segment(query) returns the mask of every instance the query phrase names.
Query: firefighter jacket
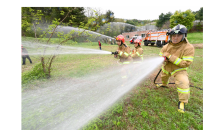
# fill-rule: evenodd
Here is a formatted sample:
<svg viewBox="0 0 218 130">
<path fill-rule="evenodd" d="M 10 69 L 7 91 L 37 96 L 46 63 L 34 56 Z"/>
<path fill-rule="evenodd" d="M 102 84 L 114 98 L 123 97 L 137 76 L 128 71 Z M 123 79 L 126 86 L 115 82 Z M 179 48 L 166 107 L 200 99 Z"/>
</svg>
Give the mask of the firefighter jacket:
<svg viewBox="0 0 218 130">
<path fill-rule="evenodd" d="M 164 53 L 167 52 L 171 55 L 168 56 L 169 60 L 169 61 L 165 63 L 162 67 L 162 71 L 167 74 L 172 75 L 179 71 L 186 71 L 191 63 L 193 62 L 194 56 L 194 50 L 195 52 L 193 45 L 190 44 L 186 38 L 181 42 L 176 44 L 170 43 L 164 46 L 163 47 L 160 52 L 159 54 L 160 56 L 164 56 Z"/>
<path fill-rule="evenodd" d="M 139 63 L 143 61 L 143 48 L 142 50 L 141 46 L 138 46 L 131 52 L 130 53 L 133 59 L 133 63 Z"/>
<path fill-rule="evenodd" d="M 131 60 L 132 62 L 132 56 L 131 58 L 130 51 L 131 53 L 130 46 L 129 48 L 126 44 L 122 44 L 122 45 L 118 47 L 117 52 L 118 50 L 118 54 L 117 55 L 120 60 L 121 63 L 124 64 L 130 64 Z"/>
<path fill-rule="evenodd" d="M 21 52 L 22 56 L 24 56 L 28 55 L 28 51 L 24 48 L 21 48 Z"/>
</svg>

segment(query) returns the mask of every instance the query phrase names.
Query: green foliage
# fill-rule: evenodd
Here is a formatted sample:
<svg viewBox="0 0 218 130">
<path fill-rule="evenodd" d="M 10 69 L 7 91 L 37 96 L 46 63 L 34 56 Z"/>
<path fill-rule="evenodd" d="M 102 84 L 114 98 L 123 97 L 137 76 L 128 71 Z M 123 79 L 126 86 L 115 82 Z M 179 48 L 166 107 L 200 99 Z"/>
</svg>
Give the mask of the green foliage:
<svg viewBox="0 0 218 130">
<path fill-rule="evenodd" d="M 77 31 L 73 30 L 71 31 L 67 34 L 63 32 L 60 32 L 54 31 L 58 25 L 60 26 L 65 25 L 63 26 L 68 26 L 72 24 L 73 24 L 76 26 L 74 27 L 78 27 L 82 29 L 86 29 L 94 31 L 101 26 L 98 25 L 100 24 L 94 24 L 92 23 L 99 19 L 98 15 L 99 14 L 95 12 L 95 17 L 91 17 L 87 18 L 86 19 L 84 23 L 82 20 L 77 25 L 75 24 L 75 20 L 80 17 L 78 14 L 78 12 L 74 12 L 79 10 L 82 11 L 83 7 L 76 7 L 76 8 L 73 6 L 58 6 L 58 8 L 60 16 L 57 16 L 60 18 L 53 18 L 52 23 L 52 24 L 47 27 L 43 27 L 43 29 L 39 28 L 42 26 L 38 27 L 36 27 L 38 31 L 39 32 L 36 32 L 36 34 L 38 38 L 53 37 L 58 37 L 60 42 L 60 44 L 62 44 L 71 39 L 75 43 L 83 37 L 92 37 L 92 35 L 87 32 L 81 31 Z M 35 32 L 32 29 L 30 35 L 34 35 Z M 76 13 L 76 15 L 72 15 L 72 12 Z M 51 6 L 51 9 L 57 9 L 55 8 Z M 38 30 L 43 30 L 41 31 Z M 48 41 L 49 43 L 49 38 Z M 32 10 L 34 10 L 33 8 Z M 69 12 L 66 12 L 67 11 Z M 64 15 L 66 16 L 63 16 Z"/>
<path fill-rule="evenodd" d="M 114 14 L 111 10 L 107 10 L 105 16 L 106 14 L 106 20 L 109 22 L 113 22 L 115 20 L 114 15 Z"/>
<path fill-rule="evenodd" d="M 169 21 L 172 14 L 173 13 L 169 12 L 165 14 L 161 13 L 161 15 L 159 15 L 159 19 L 157 20 L 156 25 L 157 27 L 161 28 L 165 22 Z"/>
<path fill-rule="evenodd" d="M 30 82 L 32 80 L 40 79 L 41 78 L 45 78 L 46 76 L 46 75 L 43 70 L 42 65 L 43 64 L 39 63 L 35 65 L 34 66 L 31 71 L 28 71 L 24 73 L 22 73 L 22 84 L 24 84 Z"/>
<path fill-rule="evenodd" d="M 174 13 L 175 14 L 171 16 L 170 21 L 170 27 L 172 28 L 177 25 L 180 24 L 181 24 L 187 27 L 188 31 L 192 28 L 193 24 L 194 19 L 195 21 L 195 15 L 190 11 L 192 10 L 187 10 L 184 12 L 177 11 Z"/>
<path fill-rule="evenodd" d="M 102 125 L 102 121 L 98 118 L 94 119 L 96 120 L 91 121 L 83 128 L 81 129 L 86 130 L 84 129 L 91 130 L 101 130 L 98 128 L 101 127 Z M 99 127 L 98 127 L 98 126 L 99 126 Z"/>
<path fill-rule="evenodd" d="M 112 113 L 116 113 L 121 114 L 123 111 L 123 106 L 118 104 L 118 105 L 115 106 L 112 112 Z"/>
<path fill-rule="evenodd" d="M 132 20 L 128 20 L 125 22 L 132 25 L 136 25 L 136 22 L 135 24 Z"/>
<path fill-rule="evenodd" d="M 81 23 L 85 23 L 86 24 L 88 20 L 85 15 L 84 8 L 82 7 L 22 7 L 22 35 L 29 36 L 34 36 L 33 30 L 34 26 L 39 25 L 37 24 L 43 25 L 52 24 L 59 25 L 60 20 L 65 19 L 65 20 L 61 23 L 66 26 L 72 26 L 77 27 L 81 25 Z M 68 17 L 65 18 L 66 14 L 68 13 L 69 11 L 69 13 Z M 39 36 L 39 32 L 37 32 L 37 36 Z"/>
<path fill-rule="evenodd" d="M 202 7 L 197 11 L 192 13 L 195 14 L 195 19 L 198 20 L 202 21 L 203 19 L 203 7 Z"/>
<path fill-rule="evenodd" d="M 126 20 L 121 18 L 115 18 L 114 22 L 126 22 Z"/>
<path fill-rule="evenodd" d="M 39 30 L 36 27 L 36 25 L 38 25 L 42 19 L 43 14 L 44 15 L 41 10 L 37 10 L 37 11 L 33 9 L 30 7 L 22 7 L 22 19 L 21 23 L 22 35 L 29 36 L 34 36 L 34 31 L 32 30 Z"/>
<path fill-rule="evenodd" d="M 101 26 L 99 26 L 99 23 L 95 22 L 99 19 L 99 15 L 95 10 L 95 16 L 87 18 L 86 21 L 81 20 L 83 18 L 79 17 L 84 13 L 83 11 L 84 9 L 79 7 L 75 7 L 49 8 L 45 12 L 45 8 L 37 7 L 33 8 L 29 7 L 28 8 L 24 7 L 21 9 L 23 10 L 22 15 L 26 17 L 22 17 L 23 22 L 22 25 L 23 29 L 26 29 L 27 31 L 25 32 L 25 30 L 21 32 L 29 33 L 27 32 L 29 30 L 31 31 L 34 30 L 34 33 L 31 33 L 31 35 L 35 34 L 35 39 L 36 37 L 38 42 L 45 42 L 48 44 L 54 43 L 54 41 L 50 41 L 53 36 L 54 38 L 54 36 L 59 38 L 58 43 L 60 46 L 68 42 L 66 41 L 72 40 L 74 44 L 78 42 L 75 41 L 82 38 L 85 39 L 82 37 L 92 36 L 92 35 L 88 33 L 83 33 L 86 31 L 83 29 L 88 29 L 94 31 Z M 51 71 L 52 63 L 55 58 L 55 55 L 51 55 L 49 59 L 45 59 L 43 54 L 41 62 L 43 67 L 44 73 L 48 74 L 48 77 L 52 76 L 51 75 Z M 56 12 L 51 24 L 49 26 L 45 27 L 41 26 L 43 28 L 37 27 L 35 26 L 39 24 L 40 20 L 42 24 L 43 23 L 42 18 L 42 16 L 50 14 L 50 13 L 55 12 Z M 67 33 L 63 32 L 56 31 L 57 27 L 60 26 L 67 26 L 72 25 L 76 27 L 79 27 L 79 30 L 73 30 Z M 30 30 L 30 26 L 34 27 L 35 28 Z M 77 18 L 81 18 L 80 19 L 79 21 L 76 22 Z M 46 52 L 46 46 L 44 49 L 44 53 Z M 78 24 L 75 23 L 79 22 Z M 59 11 L 56 10 L 58 9 Z"/>
</svg>

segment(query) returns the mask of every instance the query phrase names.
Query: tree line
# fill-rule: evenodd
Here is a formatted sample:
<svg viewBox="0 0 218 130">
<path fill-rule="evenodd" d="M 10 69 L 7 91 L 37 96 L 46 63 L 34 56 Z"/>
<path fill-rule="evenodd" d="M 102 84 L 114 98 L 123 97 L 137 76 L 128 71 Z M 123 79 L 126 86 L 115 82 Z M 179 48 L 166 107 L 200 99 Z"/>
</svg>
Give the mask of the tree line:
<svg viewBox="0 0 218 130">
<path fill-rule="evenodd" d="M 193 26 L 193 21 L 198 20 L 199 20 L 198 27 L 199 25 L 199 29 L 201 27 L 200 23 L 201 23 L 202 20 L 203 22 L 203 7 L 202 7 L 197 11 L 195 11 L 187 10 L 183 12 L 179 11 L 175 11 L 175 13 L 174 14 L 170 12 L 169 12 L 165 14 L 161 13 L 159 16 L 159 18 L 156 23 L 156 25 L 158 28 L 159 29 L 165 29 L 172 28 L 176 25 L 178 24 L 182 24 L 186 26 L 189 31 Z"/>
<path fill-rule="evenodd" d="M 190 30 L 194 24 L 190 21 L 192 21 L 196 20 L 203 21 L 203 7 L 201 7 L 198 11 L 194 11 L 188 10 L 184 12 L 178 11 L 177 10 L 174 14 L 170 12 L 166 13 L 167 14 L 162 13 L 159 15 L 159 19 L 153 20 L 146 20 L 128 19 L 115 18 L 114 15 L 113 11 L 109 10 L 106 11 L 106 13 L 101 13 L 101 10 L 90 8 L 92 7 L 22 7 L 22 36 L 34 36 L 34 21 L 36 25 L 37 24 L 48 27 L 49 24 L 52 24 L 52 21 L 56 19 L 58 20 L 63 19 L 64 15 L 61 15 L 67 12 L 72 8 L 74 8 L 73 9 L 68 16 L 63 22 L 65 25 L 73 27 L 79 27 L 83 25 L 81 24 L 87 24 L 89 18 L 95 18 L 95 21 L 86 29 L 88 30 L 102 32 L 106 35 L 112 36 L 120 34 L 124 32 L 129 32 L 136 31 L 136 28 L 132 26 L 125 26 L 125 28 L 118 27 L 120 28 L 120 30 L 116 29 L 112 29 L 116 32 L 109 31 L 103 30 L 99 31 L 98 27 L 106 28 L 102 26 L 104 26 L 108 24 L 106 23 L 113 22 L 121 22 L 129 24 L 136 26 L 144 26 L 150 24 L 155 24 L 158 29 L 166 29 L 171 28 L 178 23 L 183 24 Z M 41 15 L 41 19 L 36 19 L 36 15 Z M 199 28 L 201 27 L 199 24 Z M 95 26 L 95 28 L 92 27 Z"/>
<path fill-rule="evenodd" d="M 38 24 L 39 25 L 48 27 L 48 25 L 52 24 L 53 20 L 59 20 L 63 19 L 65 14 L 71 10 L 72 10 L 65 19 L 62 23 L 64 25 L 74 27 L 79 27 L 88 23 L 88 19 L 93 18 L 95 19 L 90 26 L 86 29 L 89 30 L 96 31 L 98 27 L 99 27 L 105 24 L 106 23 L 115 21 L 114 14 L 111 10 L 107 10 L 105 14 L 101 14 L 95 10 L 91 8 L 87 8 L 86 12 L 84 7 L 22 7 L 22 36 L 34 36 L 34 30 L 33 32 L 34 25 Z M 88 12 L 89 12 L 88 16 L 84 15 Z M 36 16 L 40 16 L 39 18 Z"/>
<path fill-rule="evenodd" d="M 88 40 L 87 37 L 92 37 L 94 38 L 99 37 L 90 33 L 87 30 L 95 31 L 99 28 L 101 23 L 98 23 L 98 20 L 101 19 L 101 15 L 97 11 L 93 10 L 91 12 L 91 16 L 88 17 L 84 15 L 84 8 L 82 7 L 65 7 L 61 8 L 57 7 L 51 8 L 45 7 L 47 8 L 41 7 L 23 7 L 22 10 L 22 35 L 31 35 L 35 37 L 34 41 L 36 44 L 39 43 L 51 44 L 55 42 L 51 41 L 51 39 L 55 36 L 59 39 L 56 44 L 57 44 L 56 51 L 58 50 L 60 46 L 66 43 L 66 42 L 70 40 L 75 43 L 78 42 L 74 39 L 83 37 L 83 40 Z M 40 56 L 41 63 L 40 64 L 44 76 L 48 78 L 52 77 L 51 76 L 52 64 L 54 60 L 57 55 L 56 53 L 49 55 L 45 55 L 46 52 L 48 47 L 46 46 L 45 45 L 44 50 Z M 64 28 L 60 28 L 63 26 L 69 26 L 76 27 L 76 28 L 68 30 L 67 32 L 61 31 L 56 31 Z M 102 23 L 106 23 L 113 19 L 111 15 L 113 15 L 114 14 L 110 14 L 110 18 L 109 18 L 105 21 L 101 20 Z M 105 19 L 107 18 L 105 14 Z"/>
</svg>

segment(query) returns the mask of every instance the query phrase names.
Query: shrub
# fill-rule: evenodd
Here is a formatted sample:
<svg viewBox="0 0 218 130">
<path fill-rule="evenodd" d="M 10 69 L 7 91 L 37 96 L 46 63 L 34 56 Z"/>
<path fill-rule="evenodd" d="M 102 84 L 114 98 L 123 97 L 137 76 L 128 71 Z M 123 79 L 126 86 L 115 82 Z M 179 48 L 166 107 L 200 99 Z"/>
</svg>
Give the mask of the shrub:
<svg viewBox="0 0 218 130">
<path fill-rule="evenodd" d="M 24 84 L 30 82 L 32 80 L 40 79 L 41 78 L 45 78 L 46 77 L 46 73 L 44 73 L 42 66 L 42 65 L 43 64 L 39 63 L 37 64 L 33 67 L 31 71 L 26 72 L 22 74 L 22 84 Z"/>
</svg>

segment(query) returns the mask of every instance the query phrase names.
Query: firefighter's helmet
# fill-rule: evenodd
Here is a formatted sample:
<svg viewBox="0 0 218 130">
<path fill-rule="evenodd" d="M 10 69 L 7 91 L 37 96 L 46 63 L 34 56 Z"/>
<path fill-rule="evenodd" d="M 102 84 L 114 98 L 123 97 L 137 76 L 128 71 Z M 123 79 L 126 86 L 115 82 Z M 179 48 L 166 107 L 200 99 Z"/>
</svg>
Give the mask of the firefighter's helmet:
<svg viewBox="0 0 218 130">
<path fill-rule="evenodd" d="M 122 35 L 118 35 L 116 38 L 116 40 L 121 40 L 123 44 L 125 41 L 124 36 Z"/>
<path fill-rule="evenodd" d="M 187 37 L 187 28 L 183 25 L 178 24 L 177 26 L 176 26 L 172 29 L 167 32 L 167 35 L 180 34 L 185 34 L 185 37 Z"/>
<path fill-rule="evenodd" d="M 138 43 L 141 47 L 141 40 L 139 39 L 137 39 L 133 42 L 136 43 Z"/>
<path fill-rule="evenodd" d="M 171 35 L 172 36 L 174 34 L 182 34 L 183 36 L 182 40 L 181 41 L 185 40 L 184 39 L 188 40 L 184 37 L 187 37 L 187 28 L 183 25 L 178 24 L 177 26 L 176 26 L 172 29 L 168 31 L 166 35 L 170 35 L 170 39 L 172 39 Z"/>
</svg>

